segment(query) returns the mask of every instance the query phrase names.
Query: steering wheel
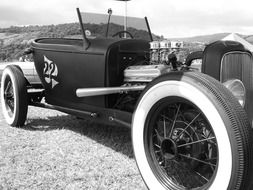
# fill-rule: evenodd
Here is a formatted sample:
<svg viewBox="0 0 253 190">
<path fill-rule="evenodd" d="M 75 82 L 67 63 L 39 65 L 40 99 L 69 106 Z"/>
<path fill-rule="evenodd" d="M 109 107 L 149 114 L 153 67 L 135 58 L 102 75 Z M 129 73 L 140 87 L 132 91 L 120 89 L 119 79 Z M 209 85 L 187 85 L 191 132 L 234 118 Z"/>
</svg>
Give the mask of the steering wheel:
<svg viewBox="0 0 253 190">
<path fill-rule="evenodd" d="M 129 32 L 124 30 L 122 31 L 120 31 L 112 35 L 112 37 L 119 36 L 121 38 L 123 38 L 123 35 L 121 35 L 125 33 L 128 34 L 131 38 L 132 39 L 133 39 L 133 35 Z"/>
</svg>

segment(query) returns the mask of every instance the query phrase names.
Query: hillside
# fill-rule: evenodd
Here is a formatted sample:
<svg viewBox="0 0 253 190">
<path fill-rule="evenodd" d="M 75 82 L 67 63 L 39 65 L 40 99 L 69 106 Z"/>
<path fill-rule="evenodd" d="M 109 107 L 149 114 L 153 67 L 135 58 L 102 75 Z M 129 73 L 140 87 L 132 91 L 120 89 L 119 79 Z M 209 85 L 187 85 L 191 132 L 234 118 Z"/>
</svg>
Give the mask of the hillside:
<svg viewBox="0 0 253 190">
<path fill-rule="evenodd" d="M 0 28 L 0 61 L 7 61 L 18 60 L 22 55 L 24 50 L 29 46 L 33 39 L 45 37 L 64 38 L 82 38 L 80 27 L 79 23 L 69 23 L 65 24 L 54 25 L 36 26 L 24 26 L 22 27 L 14 26 L 7 28 Z M 178 40 L 184 42 L 184 47 L 188 50 L 184 54 L 185 57 L 189 52 L 201 50 L 204 48 L 205 44 L 206 44 L 222 39 L 230 33 L 219 33 L 215 34 L 191 37 L 185 38 L 172 38 L 168 40 Z M 104 36 L 106 32 L 107 26 L 106 24 L 86 24 L 84 28 L 89 28 L 92 35 L 100 36 Z M 127 29 L 133 34 L 135 38 L 145 39 L 149 40 L 149 35 L 147 31 L 141 30 L 137 30 L 133 28 Z M 109 37 L 116 33 L 118 31 L 123 30 L 123 26 L 115 24 L 111 24 L 110 26 Z M 237 34 L 239 35 L 251 43 L 253 43 L 253 35 L 246 35 L 248 36 Z M 163 38 L 153 34 L 154 40 L 162 40 Z"/>
<path fill-rule="evenodd" d="M 206 44 L 211 43 L 215 41 L 223 39 L 225 37 L 231 33 L 218 33 L 214 34 L 206 35 L 190 37 L 180 38 L 171 38 L 171 40 L 178 40 L 190 43 L 194 43 L 199 42 L 197 43 L 202 43 Z M 237 34 L 249 42 L 253 44 L 253 35 L 245 35 Z"/>
<path fill-rule="evenodd" d="M 6 61 L 15 60 L 19 59 L 20 56 L 22 56 L 23 51 L 28 47 L 33 39 L 43 37 L 63 37 L 69 35 L 75 35 L 80 33 L 79 26 L 77 23 L 72 23 L 70 24 L 53 25 L 45 26 L 38 26 L 18 27 L 14 26 L 7 28 L 1 28 L 0 31 L 0 61 Z"/>
<path fill-rule="evenodd" d="M 29 47 L 32 40 L 38 38 L 46 37 L 63 38 L 82 38 L 80 27 L 79 23 L 69 23 L 67 24 L 52 25 L 40 26 L 28 26 L 20 27 L 14 26 L 7 28 L 0 28 L 0 61 L 6 61 L 17 60 L 21 57 L 24 50 Z M 97 36 L 102 36 L 106 33 L 107 25 L 105 24 L 88 24 L 84 27 L 90 29 L 91 33 Z M 149 39 L 149 35 L 147 31 L 141 30 L 137 30 L 133 28 L 128 29 L 135 38 Z M 110 24 L 110 29 L 109 36 L 110 36 L 123 28 L 122 26 L 114 24 Z M 154 39 L 159 39 L 159 36 L 154 35 Z"/>
<path fill-rule="evenodd" d="M 205 44 L 209 43 L 219 40 L 223 38 L 228 35 L 230 34 L 228 33 L 219 33 L 215 34 L 207 35 L 198 36 L 190 37 L 180 38 L 176 38 L 176 40 L 180 40 L 186 42 L 190 42 L 188 43 L 192 42 L 192 43 L 194 42 L 207 43 Z"/>
</svg>

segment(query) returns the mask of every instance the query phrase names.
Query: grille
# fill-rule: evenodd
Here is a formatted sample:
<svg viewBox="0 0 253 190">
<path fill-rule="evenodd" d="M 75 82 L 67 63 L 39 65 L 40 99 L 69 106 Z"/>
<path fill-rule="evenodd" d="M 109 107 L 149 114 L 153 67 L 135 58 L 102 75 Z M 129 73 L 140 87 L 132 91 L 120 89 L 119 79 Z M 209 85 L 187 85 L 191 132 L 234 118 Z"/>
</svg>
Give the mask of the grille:
<svg viewBox="0 0 253 190">
<path fill-rule="evenodd" d="M 246 89 L 246 96 L 245 109 L 247 113 L 251 123 L 252 123 L 253 117 L 253 103 L 252 105 L 253 99 L 253 63 L 252 59 L 251 54 L 243 52 L 230 52 L 224 55 L 221 62 L 220 76 L 220 80 L 222 83 L 228 80 L 233 79 L 238 79 L 242 81 Z"/>
</svg>

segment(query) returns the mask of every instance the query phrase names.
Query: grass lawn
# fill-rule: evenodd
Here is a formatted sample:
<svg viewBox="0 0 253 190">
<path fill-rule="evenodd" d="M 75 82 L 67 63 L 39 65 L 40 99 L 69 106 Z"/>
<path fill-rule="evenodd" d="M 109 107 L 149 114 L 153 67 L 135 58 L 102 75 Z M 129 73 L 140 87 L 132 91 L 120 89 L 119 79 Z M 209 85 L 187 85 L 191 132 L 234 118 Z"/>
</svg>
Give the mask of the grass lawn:
<svg viewBox="0 0 253 190">
<path fill-rule="evenodd" d="M 39 189 L 98 189 L 108 189 L 112 190 L 117 189 L 127 189 L 131 190 L 138 189 L 147 189 L 139 173 L 133 156 L 133 152 L 131 142 L 131 132 L 129 129 L 100 125 L 88 121 L 77 119 L 75 117 L 55 111 L 33 107 L 29 107 L 28 119 L 24 128 L 17 128 L 8 126 L 5 122 L 1 110 L 0 114 L 0 190 L 5 189 L 30 189 L 34 190 Z"/>
</svg>

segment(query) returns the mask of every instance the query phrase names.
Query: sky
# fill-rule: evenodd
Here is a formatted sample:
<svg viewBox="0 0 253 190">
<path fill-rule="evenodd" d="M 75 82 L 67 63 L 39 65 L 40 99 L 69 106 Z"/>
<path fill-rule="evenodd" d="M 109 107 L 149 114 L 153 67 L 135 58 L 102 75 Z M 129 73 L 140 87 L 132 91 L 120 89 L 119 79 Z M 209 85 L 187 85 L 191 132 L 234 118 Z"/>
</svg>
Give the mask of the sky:
<svg viewBox="0 0 253 190">
<path fill-rule="evenodd" d="M 142 17 L 147 16 L 148 18 L 151 30 L 154 34 L 161 35 L 167 38 L 182 37 L 186 37 L 218 33 L 232 32 L 247 35 L 253 34 L 253 0 L 193 0 L 132 0 L 127 2 L 127 15 L 137 17 Z M 0 28 L 7 27 L 14 25 L 43 25 L 78 22 L 76 11 L 78 6 L 82 12 L 107 13 L 108 8 L 112 9 L 114 15 L 125 15 L 125 2 L 110 0 L 1 0 L 0 5 Z"/>
</svg>

